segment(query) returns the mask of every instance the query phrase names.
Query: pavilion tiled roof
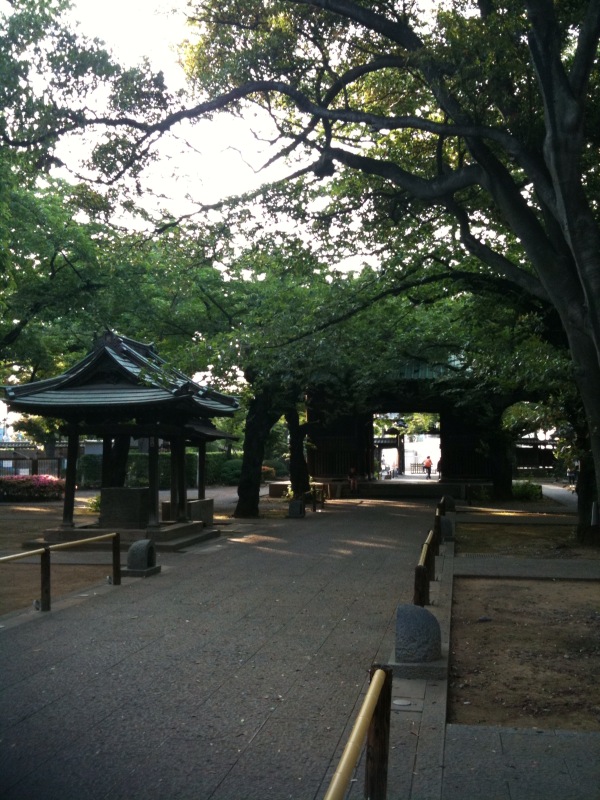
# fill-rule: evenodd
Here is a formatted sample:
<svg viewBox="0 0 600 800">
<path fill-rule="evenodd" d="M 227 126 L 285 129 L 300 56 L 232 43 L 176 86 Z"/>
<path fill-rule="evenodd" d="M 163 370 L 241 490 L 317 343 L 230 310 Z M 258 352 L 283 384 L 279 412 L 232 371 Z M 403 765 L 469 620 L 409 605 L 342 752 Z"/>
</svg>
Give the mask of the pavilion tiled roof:
<svg viewBox="0 0 600 800">
<path fill-rule="evenodd" d="M 55 417 L 67 420 L 81 420 L 107 418 L 116 419 L 133 418 L 165 422 L 174 421 L 181 425 L 189 420 L 207 419 L 211 417 L 232 416 L 240 407 L 237 399 L 196 383 L 180 371 L 169 366 L 157 353 L 154 345 L 142 343 L 107 331 L 89 354 L 59 376 L 22 385 L 4 387 L 6 401 L 12 411 Z"/>
</svg>

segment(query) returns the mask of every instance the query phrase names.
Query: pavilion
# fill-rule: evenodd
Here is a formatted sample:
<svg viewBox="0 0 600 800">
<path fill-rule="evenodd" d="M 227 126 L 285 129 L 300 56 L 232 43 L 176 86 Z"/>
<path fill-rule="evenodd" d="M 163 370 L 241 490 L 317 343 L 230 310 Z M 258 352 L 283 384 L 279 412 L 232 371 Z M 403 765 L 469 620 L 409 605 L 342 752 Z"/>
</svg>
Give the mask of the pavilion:
<svg viewBox="0 0 600 800">
<path fill-rule="evenodd" d="M 160 532 L 169 538 L 195 533 L 204 523 L 191 520 L 186 484 L 185 467 L 186 445 L 198 448 L 198 500 L 204 501 L 206 442 L 232 437 L 214 426 L 211 417 L 232 417 L 239 407 L 238 400 L 195 382 L 160 358 L 154 346 L 106 331 L 83 359 L 57 377 L 14 386 L 4 386 L 5 400 L 11 411 L 64 420 L 68 443 L 66 481 L 62 523 L 63 539 L 74 526 L 74 513 L 77 462 L 81 437 L 99 437 L 103 442 L 102 465 L 100 527 L 131 529 L 129 538 L 156 538 Z M 144 441 L 148 452 L 148 489 L 128 489 L 123 487 L 125 463 L 131 439 Z M 161 440 L 169 443 L 171 455 L 171 499 L 168 524 L 161 520 L 159 512 L 159 448 Z"/>
</svg>

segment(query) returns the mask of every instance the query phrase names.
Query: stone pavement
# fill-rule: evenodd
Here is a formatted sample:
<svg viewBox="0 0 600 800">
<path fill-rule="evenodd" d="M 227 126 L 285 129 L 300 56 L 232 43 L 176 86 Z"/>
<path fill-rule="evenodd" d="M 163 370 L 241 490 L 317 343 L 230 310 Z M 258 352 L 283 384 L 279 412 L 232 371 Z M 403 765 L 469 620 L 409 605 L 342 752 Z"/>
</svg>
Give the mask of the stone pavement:
<svg viewBox="0 0 600 800">
<path fill-rule="evenodd" d="M 435 501 L 357 501 L 329 502 L 322 513 L 308 513 L 305 519 L 270 519 L 224 525 L 222 537 L 179 553 L 157 553 L 162 573 L 147 579 L 125 578 L 122 587 L 102 586 L 53 602 L 53 610 L 46 614 L 30 610 L 0 617 L 0 798 L 8 800 L 94 800 L 101 798 L 163 800 L 272 800 L 321 798 L 326 791 L 367 688 L 369 665 L 393 661 L 396 605 L 411 601 L 414 570 L 425 534 L 432 524 Z M 446 725 L 446 680 L 394 677 L 389 786 L 389 800 L 501 800 L 599 800 L 600 735 Z M 439 616 L 447 651 L 452 576 L 456 561 L 450 553 L 439 560 L 439 587 L 431 609 Z M 362 762 L 347 797 L 362 798 Z"/>
<path fill-rule="evenodd" d="M 370 665 L 388 659 L 393 646 L 396 604 L 412 597 L 412 572 L 434 512 L 434 504 L 338 502 L 302 519 L 274 519 L 228 525 L 220 538 L 179 553 L 157 553 L 162 573 L 147 579 L 126 578 L 121 587 L 103 586 L 53 603 L 53 611 L 7 615 L 0 620 L 0 676 L 0 798 L 24 800 L 119 798 L 214 798 L 220 800 L 311 798 L 324 795 L 365 692 Z M 398 751 L 406 779 L 410 780 L 417 738 L 411 735 Z"/>
</svg>

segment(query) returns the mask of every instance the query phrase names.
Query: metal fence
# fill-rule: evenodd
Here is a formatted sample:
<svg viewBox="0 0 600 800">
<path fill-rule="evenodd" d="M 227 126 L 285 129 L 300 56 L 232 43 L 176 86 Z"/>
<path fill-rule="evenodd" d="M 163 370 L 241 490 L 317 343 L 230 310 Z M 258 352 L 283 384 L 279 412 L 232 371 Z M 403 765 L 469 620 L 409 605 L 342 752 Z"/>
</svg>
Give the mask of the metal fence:
<svg viewBox="0 0 600 800">
<path fill-rule="evenodd" d="M 30 458 L 19 456 L 11 456 L 0 453 L 0 476 L 4 476 L 51 475 L 58 478 L 64 477 L 66 470 L 66 459 L 60 457 L 48 458 L 44 457 L 36 458 Z"/>
</svg>

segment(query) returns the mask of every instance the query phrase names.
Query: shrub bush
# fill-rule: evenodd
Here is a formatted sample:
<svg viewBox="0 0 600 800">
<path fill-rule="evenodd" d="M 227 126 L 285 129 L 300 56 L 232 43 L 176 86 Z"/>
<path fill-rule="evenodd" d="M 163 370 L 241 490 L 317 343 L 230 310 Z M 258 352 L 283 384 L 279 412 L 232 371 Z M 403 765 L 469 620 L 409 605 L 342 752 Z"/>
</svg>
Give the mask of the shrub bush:
<svg viewBox="0 0 600 800">
<path fill-rule="evenodd" d="M 99 488 L 101 485 L 101 479 L 102 455 L 84 455 L 78 458 L 77 465 L 77 484 L 82 488 Z"/>
<path fill-rule="evenodd" d="M 533 483 L 529 481 L 523 481 L 521 482 L 513 482 L 513 498 L 517 500 L 526 501 L 542 501 L 543 497 L 542 489 L 541 485 Z"/>
<path fill-rule="evenodd" d="M 206 454 L 205 469 L 205 485 L 213 485 L 217 484 L 222 480 L 221 475 L 222 469 L 227 460 L 227 455 L 223 452 L 209 452 Z"/>
<path fill-rule="evenodd" d="M 16 500 L 61 500 L 64 494 L 65 481 L 50 475 L 35 475 L 31 476 L 0 476 L 0 499 L 7 501 Z"/>
<path fill-rule="evenodd" d="M 223 465 L 221 471 L 221 482 L 226 485 L 237 485 L 240 479 L 242 466 L 242 459 L 237 458 L 228 460 Z"/>
<path fill-rule="evenodd" d="M 275 477 L 278 478 L 287 477 L 289 474 L 289 470 L 287 464 L 281 459 L 268 459 L 263 462 L 264 466 L 273 468 L 275 473 Z"/>
<path fill-rule="evenodd" d="M 82 488 L 99 488 L 101 484 L 102 456 L 98 455 L 84 455 L 78 459 L 77 476 L 77 483 Z M 148 455 L 144 453 L 131 452 L 128 458 L 125 485 L 131 488 L 148 486 Z M 159 453 L 159 488 L 168 490 L 171 481 L 170 464 L 170 453 Z M 197 466 L 198 458 L 197 453 L 189 452 L 185 457 L 186 485 L 190 488 L 197 485 Z"/>
<path fill-rule="evenodd" d="M 276 472 L 274 468 L 266 465 L 263 465 L 261 469 L 261 482 L 269 481 L 274 480 L 276 476 Z"/>
</svg>

